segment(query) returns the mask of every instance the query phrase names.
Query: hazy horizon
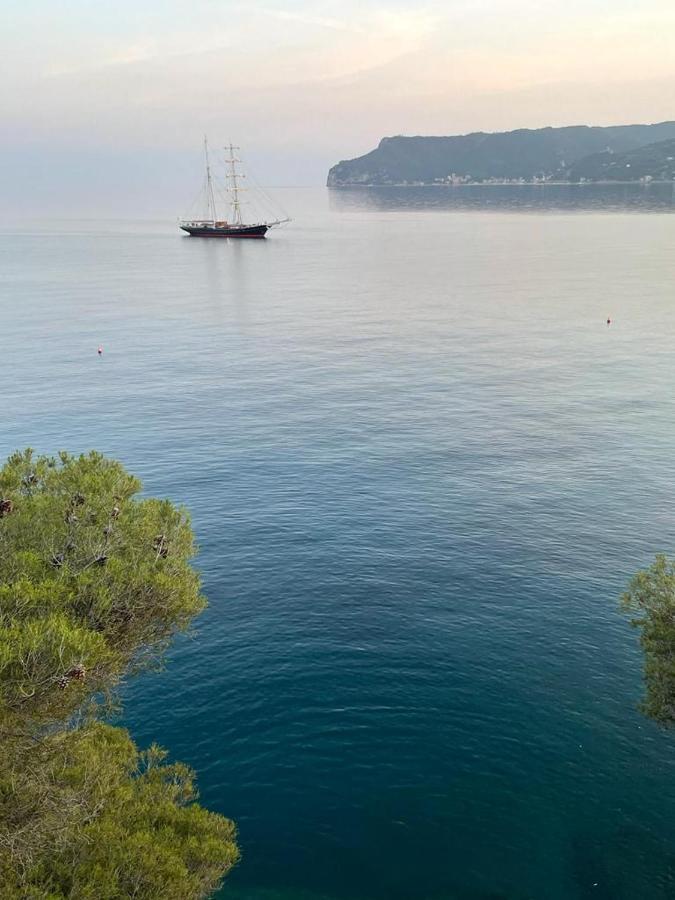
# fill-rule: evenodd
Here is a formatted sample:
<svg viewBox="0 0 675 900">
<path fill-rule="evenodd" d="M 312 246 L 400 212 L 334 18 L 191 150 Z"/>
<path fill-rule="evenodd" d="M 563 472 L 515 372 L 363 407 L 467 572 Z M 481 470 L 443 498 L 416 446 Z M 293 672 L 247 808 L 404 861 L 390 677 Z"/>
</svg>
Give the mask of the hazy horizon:
<svg viewBox="0 0 675 900">
<path fill-rule="evenodd" d="M 323 185 L 330 164 L 371 151 L 383 136 L 398 134 L 447 134 L 581 124 L 610 125 L 675 119 L 671 98 L 675 84 L 675 62 L 672 51 L 675 9 L 663 0 L 648 0 L 637 9 L 633 3 L 573 0 L 565 5 L 509 0 L 423 4 L 414 8 L 396 0 L 248 4 L 197 0 L 189 5 L 171 0 L 124 0 L 107 9 L 76 0 L 59 3 L 8 0 L 2 38 L 3 96 L 0 107 L 4 126 L 2 175 L 3 210 L 8 215 L 71 214 L 180 214 L 193 197 L 200 178 L 202 134 L 207 133 L 215 145 L 231 139 L 238 143 L 260 181 L 270 185 Z"/>
</svg>

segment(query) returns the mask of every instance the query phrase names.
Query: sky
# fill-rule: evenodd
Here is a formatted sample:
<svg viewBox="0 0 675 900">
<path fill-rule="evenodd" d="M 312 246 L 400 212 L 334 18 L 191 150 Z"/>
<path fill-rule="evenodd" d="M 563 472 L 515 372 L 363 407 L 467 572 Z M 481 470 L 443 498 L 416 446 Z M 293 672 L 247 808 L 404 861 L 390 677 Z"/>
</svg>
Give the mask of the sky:
<svg viewBox="0 0 675 900">
<path fill-rule="evenodd" d="M 180 213 L 198 189 L 202 135 L 206 132 L 214 146 L 233 139 L 261 182 L 270 185 L 321 185 L 332 163 L 368 152 L 387 134 L 449 134 L 571 124 L 622 124 L 675 119 L 675 3 L 671 0 L 449 0 L 417 3 L 400 0 L 109 0 L 0 0 L 0 189 L 4 214 L 159 214 Z"/>
</svg>

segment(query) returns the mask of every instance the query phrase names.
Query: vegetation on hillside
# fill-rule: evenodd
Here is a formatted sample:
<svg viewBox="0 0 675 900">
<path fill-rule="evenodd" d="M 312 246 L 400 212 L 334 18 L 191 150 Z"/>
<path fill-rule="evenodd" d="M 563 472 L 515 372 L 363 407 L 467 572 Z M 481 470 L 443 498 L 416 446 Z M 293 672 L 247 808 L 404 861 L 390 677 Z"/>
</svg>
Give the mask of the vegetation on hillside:
<svg viewBox="0 0 675 900">
<path fill-rule="evenodd" d="M 609 150 L 583 158 L 571 167 L 566 174 L 571 181 L 578 181 L 582 179 L 594 181 L 617 181 L 621 182 L 643 180 L 672 181 L 675 177 L 675 138 L 657 142 L 623 153 L 616 153 Z"/>
<path fill-rule="evenodd" d="M 183 764 L 167 764 L 164 751 L 155 746 L 141 753 L 125 730 L 104 723 L 121 677 L 157 663 L 172 635 L 185 629 L 204 606 L 197 575 L 189 564 L 195 548 L 187 514 L 167 501 L 137 498 L 141 484 L 118 463 L 95 453 L 84 456 L 35 457 L 30 450 L 14 454 L 0 471 L 0 896 L 14 900 L 115 900 L 119 898 L 194 900 L 208 896 L 238 859 L 234 823 L 197 805 L 193 773 Z"/>
<path fill-rule="evenodd" d="M 675 122 L 664 122 L 659 124 L 604 127 L 573 126 L 557 128 L 525 129 L 499 133 L 477 133 L 449 136 L 400 136 L 383 138 L 378 147 L 361 157 L 343 161 L 332 167 L 328 176 L 328 186 L 355 185 L 421 184 L 503 181 L 579 180 L 583 173 L 570 175 L 570 169 L 592 156 L 606 153 L 620 155 L 657 142 L 675 139 Z M 636 180 L 632 175 L 619 180 Z"/>
</svg>

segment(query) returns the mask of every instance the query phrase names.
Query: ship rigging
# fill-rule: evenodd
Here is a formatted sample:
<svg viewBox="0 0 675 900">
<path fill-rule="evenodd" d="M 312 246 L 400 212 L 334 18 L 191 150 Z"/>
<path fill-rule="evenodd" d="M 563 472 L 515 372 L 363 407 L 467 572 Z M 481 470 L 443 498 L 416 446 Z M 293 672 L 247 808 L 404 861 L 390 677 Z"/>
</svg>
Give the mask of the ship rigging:
<svg viewBox="0 0 675 900">
<path fill-rule="evenodd" d="M 280 209 L 278 217 L 271 220 L 262 218 L 258 221 L 245 222 L 243 217 L 241 194 L 248 190 L 240 184 L 247 176 L 236 167 L 242 161 L 234 154 L 239 148 L 230 143 L 226 148 L 224 184 L 221 190 L 212 169 L 207 138 L 204 137 L 205 177 L 198 203 L 204 212 L 204 216 L 179 219 L 179 227 L 190 235 L 202 237 L 264 238 L 270 228 L 289 222 L 290 218 Z M 255 193 L 262 196 L 267 206 L 273 208 L 278 206 L 260 186 L 255 185 Z M 230 209 L 229 218 L 222 216 L 219 211 L 218 200 Z M 225 193 L 229 196 L 227 201 L 223 202 Z"/>
</svg>

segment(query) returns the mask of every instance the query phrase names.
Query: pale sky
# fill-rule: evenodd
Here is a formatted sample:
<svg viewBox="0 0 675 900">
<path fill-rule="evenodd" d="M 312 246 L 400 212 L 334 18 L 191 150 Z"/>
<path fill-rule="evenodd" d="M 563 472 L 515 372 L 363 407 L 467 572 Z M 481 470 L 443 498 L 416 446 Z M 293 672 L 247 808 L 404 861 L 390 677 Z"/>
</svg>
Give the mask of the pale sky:
<svg viewBox="0 0 675 900">
<path fill-rule="evenodd" d="M 144 215 L 180 210 L 198 185 L 200 142 L 205 131 L 214 144 L 231 139 L 240 144 L 260 180 L 268 184 L 323 184 L 330 164 L 371 150 L 383 136 L 397 134 L 447 134 L 569 124 L 615 124 L 675 119 L 675 0 L 453 0 L 414 3 L 401 0 L 247 0 L 0 0 L 0 112 L 3 132 L 0 177 L 4 212 L 123 212 L 131 207 Z"/>
</svg>

